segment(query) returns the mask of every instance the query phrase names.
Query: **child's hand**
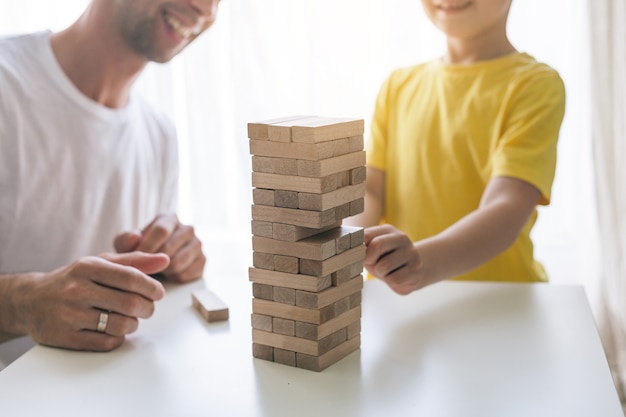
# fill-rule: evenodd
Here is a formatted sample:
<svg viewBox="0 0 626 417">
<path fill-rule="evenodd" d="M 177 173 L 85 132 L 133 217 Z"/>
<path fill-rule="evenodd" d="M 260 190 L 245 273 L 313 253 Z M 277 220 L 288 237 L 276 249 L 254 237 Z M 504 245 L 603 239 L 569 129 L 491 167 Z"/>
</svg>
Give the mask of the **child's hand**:
<svg viewBox="0 0 626 417">
<path fill-rule="evenodd" d="M 420 255 L 410 238 L 404 233 L 389 224 L 365 228 L 365 243 L 367 248 L 364 263 L 365 268 L 374 276 L 385 281 L 395 292 L 404 295 L 427 285 L 423 277 Z"/>
</svg>

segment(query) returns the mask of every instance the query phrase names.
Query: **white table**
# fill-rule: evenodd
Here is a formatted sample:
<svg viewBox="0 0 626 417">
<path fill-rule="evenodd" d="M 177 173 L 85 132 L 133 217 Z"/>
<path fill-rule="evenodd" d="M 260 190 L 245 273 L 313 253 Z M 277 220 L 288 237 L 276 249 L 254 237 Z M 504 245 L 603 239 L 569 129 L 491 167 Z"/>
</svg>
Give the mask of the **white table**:
<svg viewBox="0 0 626 417">
<path fill-rule="evenodd" d="M 191 306 L 190 292 L 205 285 L 203 281 L 169 289 L 152 319 L 141 322 L 140 329 L 119 349 L 109 353 L 76 352 L 37 346 L 0 373 L 0 415 L 5 416 L 198 416 L 325 416 L 530 417 L 623 416 L 583 288 L 542 284 L 504 284 L 444 282 L 403 297 L 391 292 L 381 281 L 367 281 L 363 293 L 362 348 L 320 373 L 299 369 L 251 358 L 251 286 L 246 277 L 233 277 L 233 285 L 215 292 L 230 305 L 230 321 L 208 325 Z"/>
</svg>

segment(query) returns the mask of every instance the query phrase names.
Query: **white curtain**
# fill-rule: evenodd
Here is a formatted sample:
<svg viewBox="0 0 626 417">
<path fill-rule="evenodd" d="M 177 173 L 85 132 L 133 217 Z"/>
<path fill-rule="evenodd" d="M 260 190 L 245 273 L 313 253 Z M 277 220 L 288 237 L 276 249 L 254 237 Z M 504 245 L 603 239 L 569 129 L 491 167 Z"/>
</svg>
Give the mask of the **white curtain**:
<svg viewBox="0 0 626 417">
<path fill-rule="evenodd" d="M 593 52 L 593 137 L 598 210 L 602 253 L 600 285 L 600 296 L 597 307 L 599 327 L 611 369 L 623 403 L 626 399 L 626 196 L 626 2 L 622 0 L 596 0 L 590 3 Z"/>
</svg>

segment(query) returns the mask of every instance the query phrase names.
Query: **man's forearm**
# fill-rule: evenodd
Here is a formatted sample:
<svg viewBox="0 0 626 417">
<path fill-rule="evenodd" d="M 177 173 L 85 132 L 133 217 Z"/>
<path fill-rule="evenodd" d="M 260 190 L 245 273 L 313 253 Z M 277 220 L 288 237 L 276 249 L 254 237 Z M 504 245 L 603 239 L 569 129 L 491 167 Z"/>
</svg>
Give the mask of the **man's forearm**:
<svg viewBox="0 0 626 417">
<path fill-rule="evenodd" d="M 26 334 L 23 318 L 26 312 L 27 306 L 23 305 L 22 300 L 27 291 L 27 283 L 33 280 L 34 274 L 28 273 L 23 274 L 0 275 L 0 341 L 2 341 Z"/>
</svg>

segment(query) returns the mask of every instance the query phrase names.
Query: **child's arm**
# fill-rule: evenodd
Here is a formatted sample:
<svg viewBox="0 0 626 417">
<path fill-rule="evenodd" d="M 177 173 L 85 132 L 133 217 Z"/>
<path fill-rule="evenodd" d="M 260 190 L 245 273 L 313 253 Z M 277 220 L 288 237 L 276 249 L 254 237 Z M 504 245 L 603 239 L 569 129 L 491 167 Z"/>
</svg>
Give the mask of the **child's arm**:
<svg viewBox="0 0 626 417">
<path fill-rule="evenodd" d="M 384 171 L 374 168 L 366 167 L 366 182 L 365 207 L 363 212 L 350 218 L 345 219 L 344 223 L 351 225 L 365 227 L 375 226 L 379 224 L 384 214 L 385 177 Z"/>
<path fill-rule="evenodd" d="M 430 284 L 460 275 L 477 267 L 504 251 L 513 243 L 532 214 L 539 200 L 540 192 L 533 186 L 521 180 L 505 177 L 497 177 L 490 181 L 482 197 L 479 207 L 439 234 L 417 242 L 411 242 L 407 235 L 390 225 L 378 226 L 366 229 L 365 236 L 367 251 L 364 263 L 371 274 L 386 281 L 393 290 L 401 294 L 406 294 Z"/>
</svg>

